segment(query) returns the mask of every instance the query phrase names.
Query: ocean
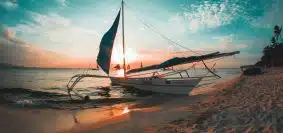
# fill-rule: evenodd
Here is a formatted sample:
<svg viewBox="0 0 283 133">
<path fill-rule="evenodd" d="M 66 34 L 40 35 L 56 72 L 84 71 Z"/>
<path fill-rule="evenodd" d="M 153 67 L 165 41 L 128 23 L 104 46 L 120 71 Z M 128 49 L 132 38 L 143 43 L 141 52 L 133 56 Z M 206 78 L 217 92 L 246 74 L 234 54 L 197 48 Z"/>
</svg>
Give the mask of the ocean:
<svg viewBox="0 0 283 133">
<path fill-rule="evenodd" d="M 83 73 L 103 75 L 103 72 L 83 69 L 27 69 L 11 68 L 9 69 L 0 69 L 1 80 L 0 83 L 0 104 L 15 107 L 43 108 L 62 109 L 92 108 L 108 105 L 126 102 L 134 102 L 137 100 L 145 99 L 155 97 L 159 98 L 166 97 L 174 97 L 174 95 L 164 94 L 145 91 L 137 90 L 133 88 L 125 88 L 118 86 L 111 86 L 110 79 L 92 78 L 85 78 L 76 85 L 75 89 L 81 94 L 90 96 L 90 102 L 84 102 L 80 99 L 71 101 L 67 93 L 66 85 L 72 76 Z M 220 79 L 212 78 L 204 80 L 201 82 L 199 87 L 206 86 L 210 86 L 236 76 L 241 73 L 240 69 L 216 69 L 216 71 L 222 78 Z M 206 75 L 207 71 L 203 69 L 192 70 L 187 71 L 191 76 Z"/>
</svg>

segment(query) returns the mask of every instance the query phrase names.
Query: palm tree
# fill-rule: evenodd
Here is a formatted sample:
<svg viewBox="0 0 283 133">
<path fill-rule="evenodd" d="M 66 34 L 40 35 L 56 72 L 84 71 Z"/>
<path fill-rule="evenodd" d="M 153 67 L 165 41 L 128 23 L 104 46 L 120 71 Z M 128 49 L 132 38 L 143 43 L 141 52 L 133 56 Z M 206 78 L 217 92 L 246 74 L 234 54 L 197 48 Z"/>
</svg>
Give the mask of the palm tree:
<svg viewBox="0 0 283 133">
<path fill-rule="evenodd" d="M 263 50 L 263 57 L 262 55 L 261 60 L 266 66 L 270 67 L 271 65 L 271 49 L 272 47 L 268 45 L 269 46 L 266 46 Z"/>
<path fill-rule="evenodd" d="M 275 24 L 273 32 L 274 33 L 274 37 L 272 37 L 272 43 L 276 45 L 280 44 L 279 43 L 279 39 L 281 34 L 282 29 L 282 25 L 280 28 L 277 24 L 276 26 Z"/>
<path fill-rule="evenodd" d="M 276 45 L 276 41 L 277 42 L 274 36 L 273 38 L 272 36 L 271 41 L 271 42 L 273 46 Z"/>
<path fill-rule="evenodd" d="M 275 25 L 273 31 L 274 34 L 271 39 L 271 46 L 270 44 L 265 47 L 264 46 L 263 52 L 262 50 L 263 56 L 262 55 L 261 60 L 256 63 L 256 65 L 261 66 L 265 66 L 270 67 L 275 66 L 279 66 L 283 67 L 283 44 L 282 40 L 279 40 L 281 36 L 282 27 L 280 27 L 277 25 Z"/>
</svg>

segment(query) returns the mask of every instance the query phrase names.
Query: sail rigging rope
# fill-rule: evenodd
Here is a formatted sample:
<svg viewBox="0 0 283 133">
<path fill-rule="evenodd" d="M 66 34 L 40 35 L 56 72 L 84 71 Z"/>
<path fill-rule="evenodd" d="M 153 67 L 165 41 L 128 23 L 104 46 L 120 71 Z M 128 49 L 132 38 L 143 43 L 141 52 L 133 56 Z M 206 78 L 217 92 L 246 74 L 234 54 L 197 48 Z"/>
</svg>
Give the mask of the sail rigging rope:
<svg viewBox="0 0 283 133">
<path fill-rule="evenodd" d="M 140 18 L 135 15 L 134 14 L 135 18 L 138 18 L 140 22 L 148 28 L 150 29 L 158 35 L 164 39 L 168 41 L 172 44 L 175 44 L 172 46 L 176 46 L 176 45 L 193 53 L 199 55 L 203 55 L 199 53 L 193 50 L 192 50 L 185 46 L 181 44 L 176 42 L 177 41 L 174 41 L 168 37 L 157 31 L 155 27 L 154 29 L 154 26 L 150 24 L 146 23 L 144 19 Z M 125 6 L 129 8 L 127 9 L 129 9 L 134 13 L 140 12 L 136 10 L 131 7 L 126 3 L 125 2 Z"/>
<path fill-rule="evenodd" d="M 147 24 L 144 19 L 140 18 L 135 15 L 134 14 L 135 18 L 138 18 L 140 22 L 148 28 L 150 29 L 158 35 L 162 37 L 164 39 L 168 41 L 172 44 L 174 45 L 172 46 L 176 46 L 176 45 L 191 52 L 192 53 L 196 54 L 201 56 L 202 54 L 191 49 L 190 49 L 187 47 L 181 44 L 176 42 L 177 41 L 174 41 L 168 37 L 157 31 L 155 27 L 154 29 L 154 26 L 150 24 Z M 133 9 L 135 8 L 130 7 L 128 3 L 125 3 L 125 6 L 134 13 L 138 13 L 137 12 L 141 13 L 140 11 Z M 205 67 L 206 65 L 206 64 L 202 59 L 201 62 Z M 210 69 L 206 67 L 209 70 L 207 71 L 211 71 Z"/>
</svg>

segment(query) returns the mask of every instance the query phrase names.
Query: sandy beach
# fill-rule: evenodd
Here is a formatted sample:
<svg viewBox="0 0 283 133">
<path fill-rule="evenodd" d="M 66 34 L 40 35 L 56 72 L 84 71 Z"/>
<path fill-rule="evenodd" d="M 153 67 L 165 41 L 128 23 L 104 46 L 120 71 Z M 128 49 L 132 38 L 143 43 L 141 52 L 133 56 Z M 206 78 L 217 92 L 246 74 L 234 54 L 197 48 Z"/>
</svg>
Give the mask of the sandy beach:
<svg viewBox="0 0 283 133">
<path fill-rule="evenodd" d="M 161 99 L 155 98 L 144 100 L 138 103 L 128 103 L 118 104 L 101 108 L 76 110 L 33 109 L 19 108 L 12 108 L 0 107 L 0 117 L 5 120 L 0 123 L 1 130 L 8 133 L 16 132 L 31 133 L 43 132 L 46 133 L 113 133 L 119 132 L 128 133 L 152 133 L 157 132 L 162 133 L 183 132 L 266 132 L 272 131 L 274 132 L 283 132 L 280 126 L 283 121 L 283 110 L 280 108 L 283 107 L 281 95 L 283 91 L 282 83 L 283 83 L 283 68 L 273 68 L 271 69 L 266 69 L 264 74 L 255 76 L 237 76 L 225 82 L 219 83 L 209 88 L 196 89 L 192 91 L 190 96 L 179 96 L 165 97 Z"/>
<path fill-rule="evenodd" d="M 122 103 L 115 104 L 97 108 L 86 108 L 68 109 L 69 104 L 61 104 L 68 107 L 61 107 L 57 109 L 51 108 L 37 108 L 39 107 L 31 108 L 29 106 L 29 101 L 21 101 L 23 106 L 18 106 L 14 107 L 9 105 L 4 104 L 0 106 L 0 117 L 5 121 L 0 122 L 0 128 L 2 132 L 9 133 L 15 133 L 19 132 L 24 133 L 62 133 L 76 132 L 80 133 L 87 132 L 124 132 L 128 133 L 137 132 L 155 132 L 158 126 L 166 124 L 171 121 L 185 117 L 192 113 L 186 110 L 188 106 L 198 102 L 205 97 L 208 97 L 205 95 L 196 95 L 209 92 L 215 90 L 215 88 L 204 88 L 200 89 L 194 90 L 190 96 L 182 95 L 184 96 L 169 95 L 158 97 L 153 97 L 131 102 L 132 100 Z M 225 88 L 225 85 L 219 85 Z M 84 106 L 84 103 L 80 106 Z M 74 105 L 75 107 L 80 105 Z"/>
<path fill-rule="evenodd" d="M 199 88 L 191 92 L 190 96 L 180 96 L 176 97 L 176 96 L 163 99 L 152 99 L 146 100 L 138 104 L 130 105 L 132 106 L 126 106 L 129 108 L 129 112 L 105 119 L 101 119 L 100 121 L 94 123 L 84 124 L 75 124 L 74 127 L 69 130 L 62 132 L 65 133 L 70 133 L 68 132 L 77 133 L 90 133 L 94 132 L 105 133 L 114 133 L 118 132 L 129 133 L 159 132 L 159 131 L 163 132 L 162 130 L 164 125 L 169 125 L 171 126 L 170 122 L 180 119 L 186 118 L 189 116 L 194 115 L 198 111 L 193 112 L 188 109 L 189 107 L 201 102 L 204 99 L 210 95 L 214 92 L 233 86 L 240 81 L 241 77 L 237 76 L 223 82 L 217 84 L 212 87 L 206 88 Z M 172 132 L 169 129 L 168 132 Z"/>
<path fill-rule="evenodd" d="M 283 17 L 283 0 L 129 0 L 0 0 L 0 69 L 0 133 L 208 133 L 283 133 Z"/>
<path fill-rule="evenodd" d="M 273 68 L 271 69 L 266 69 L 264 75 L 252 76 L 242 76 L 237 84 L 222 90 L 215 93 L 211 93 L 208 97 L 195 104 L 188 107 L 187 110 L 193 112 L 192 114 L 184 118 L 175 120 L 164 126 L 159 128 L 157 132 L 230 132 L 244 132 L 248 133 L 253 132 L 282 132 L 283 112 L 282 96 L 283 88 L 282 84 L 283 82 L 283 68 Z"/>
<path fill-rule="evenodd" d="M 280 96 L 282 95 L 283 72 L 283 68 L 274 68 L 270 69 L 266 69 L 264 74 L 255 76 L 242 76 L 234 78 L 226 82 L 220 83 L 209 89 L 196 90 L 192 92 L 195 96 L 176 98 L 163 104 L 148 109 L 148 111 L 142 110 L 134 110 L 124 115 L 112 119 L 106 122 L 99 122 L 99 124 L 90 125 L 72 128 L 66 132 L 118 132 L 144 132 L 151 133 L 158 132 L 162 133 L 181 132 L 262 132 L 281 132 L 282 130 L 281 124 L 283 119 L 282 105 Z"/>
</svg>

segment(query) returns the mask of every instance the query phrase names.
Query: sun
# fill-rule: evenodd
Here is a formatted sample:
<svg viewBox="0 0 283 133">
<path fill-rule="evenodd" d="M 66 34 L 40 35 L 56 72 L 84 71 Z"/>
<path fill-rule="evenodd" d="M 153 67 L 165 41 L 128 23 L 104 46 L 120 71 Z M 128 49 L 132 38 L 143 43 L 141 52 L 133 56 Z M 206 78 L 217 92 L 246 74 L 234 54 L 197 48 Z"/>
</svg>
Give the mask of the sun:
<svg viewBox="0 0 283 133">
<path fill-rule="evenodd" d="M 122 64 L 123 62 L 123 52 L 122 47 L 118 45 L 118 47 L 113 48 L 112 56 L 111 58 L 111 62 L 114 64 Z M 126 63 L 131 63 L 137 60 L 138 53 L 137 55 L 137 53 L 134 49 L 130 48 L 126 48 Z"/>
<path fill-rule="evenodd" d="M 120 77 L 124 77 L 124 69 L 121 69 L 117 71 L 117 76 Z"/>
</svg>

